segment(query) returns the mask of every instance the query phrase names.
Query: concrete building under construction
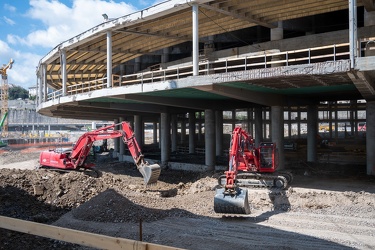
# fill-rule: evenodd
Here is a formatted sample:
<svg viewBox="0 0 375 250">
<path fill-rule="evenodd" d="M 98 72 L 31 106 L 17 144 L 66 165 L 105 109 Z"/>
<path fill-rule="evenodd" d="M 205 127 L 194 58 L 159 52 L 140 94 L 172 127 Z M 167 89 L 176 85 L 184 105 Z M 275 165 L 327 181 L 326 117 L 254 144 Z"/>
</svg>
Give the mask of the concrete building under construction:
<svg viewBox="0 0 375 250">
<path fill-rule="evenodd" d="M 37 71 L 37 111 L 43 115 L 54 117 L 86 119 L 90 120 L 131 121 L 137 138 L 145 138 L 145 124 L 152 124 L 153 143 L 157 145 L 161 164 L 172 166 L 172 153 L 184 146 L 189 154 L 195 154 L 199 148 L 203 148 L 204 161 L 199 170 L 215 170 L 218 157 L 224 156 L 228 145 L 224 135 L 239 124 L 253 136 L 257 145 L 262 141 L 274 141 L 278 147 L 280 168 L 286 167 L 286 149 L 297 141 L 307 146 L 303 148 L 304 161 L 313 163 L 319 161 L 318 146 L 323 138 L 329 144 L 344 142 L 351 146 L 342 155 L 349 155 L 360 146 L 364 145 L 363 164 L 367 175 L 375 175 L 375 91 L 374 87 L 375 67 L 375 4 L 373 0 L 284 1 L 190 0 L 169 0 L 143 10 L 121 17 L 109 18 L 105 15 L 102 23 L 58 45 L 40 60 Z M 115 145 L 115 155 L 122 159 L 126 149 L 117 141 Z"/>
</svg>

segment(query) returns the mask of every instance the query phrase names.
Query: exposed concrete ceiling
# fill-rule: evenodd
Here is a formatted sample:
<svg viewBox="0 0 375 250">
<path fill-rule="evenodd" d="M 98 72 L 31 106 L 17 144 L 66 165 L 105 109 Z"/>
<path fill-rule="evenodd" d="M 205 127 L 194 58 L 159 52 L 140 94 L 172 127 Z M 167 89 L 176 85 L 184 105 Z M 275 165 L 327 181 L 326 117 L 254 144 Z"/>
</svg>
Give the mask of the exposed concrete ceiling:
<svg viewBox="0 0 375 250">
<path fill-rule="evenodd" d="M 95 27 L 60 44 L 39 62 L 46 65 L 46 75 L 49 86 L 57 89 L 61 88 L 61 62 L 60 58 L 61 50 L 66 50 L 67 66 L 67 78 L 68 86 L 81 82 L 99 79 L 105 76 L 107 71 L 107 57 L 106 53 L 107 31 L 112 31 L 112 63 L 113 67 L 126 62 L 142 55 L 154 52 L 164 48 L 192 40 L 192 3 L 199 3 L 199 37 L 201 38 L 238 30 L 258 25 L 269 28 L 276 27 L 278 21 L 288 20 L 340 10 L 348 9 L 348 0 L 298 0 L 278 1 L 270 0 L 254 1 L 232 0 L 218 0 L 214 1 L 202 0 L 193 1 L 185 0 L 171 0 L 132 14 L 102 23 Z M 363 6 L 362 1 L 358 1 L 357 6 Z M 364 1 L 370 6 L 370 1 Z"/>
</svg>

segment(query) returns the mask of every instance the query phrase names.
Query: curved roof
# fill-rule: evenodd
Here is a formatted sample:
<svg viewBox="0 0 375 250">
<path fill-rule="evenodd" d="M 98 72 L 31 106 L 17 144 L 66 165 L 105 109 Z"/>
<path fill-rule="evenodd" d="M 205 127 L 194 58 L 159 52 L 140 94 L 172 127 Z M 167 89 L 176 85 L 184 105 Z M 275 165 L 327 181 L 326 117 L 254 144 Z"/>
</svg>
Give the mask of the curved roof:
<svg viewBox="0 0 375 250">
<path fill-rule="evenodd" d="M 170 0 L 131 14 L 104 22 L 58 45 L 40 61 L 39 67 L 46 64 L 47 85 L 56 89 L 61 89 L 61 65 L 60 58 L 61 50 L 66 50 L 67 72 L 67 85 L 71 85 L 104 77 L 107 71 L 107 32 L 112 31 L 112 63 L 114 67 L 140 56 L 149 53 L 184 42 L 192 40 L 192 10 L 191 5 L 196 2 L 199 6 L 199 34 L 200 38 L 259 25 L 270 28 L 276 27 L 277 21 L 287 20 L 339 10 L 348 9 L 348 0 L 329 0 L 319 1 L 315 0 L 281 1 L 268 0 L 256 1 L 230 0 L 217 0 L 213 1 L 205 0 Z M 358 7 L 372 1 L 358 1 Z"/>
</svg>

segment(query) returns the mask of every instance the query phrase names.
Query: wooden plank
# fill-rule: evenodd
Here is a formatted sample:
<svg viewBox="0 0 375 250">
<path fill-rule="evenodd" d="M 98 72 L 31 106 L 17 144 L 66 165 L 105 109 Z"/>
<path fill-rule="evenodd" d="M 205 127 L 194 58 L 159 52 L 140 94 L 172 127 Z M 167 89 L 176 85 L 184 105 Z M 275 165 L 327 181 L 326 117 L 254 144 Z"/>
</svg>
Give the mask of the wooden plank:
<svg viewBox="0 0 375 250">
<path fill-rule="evenodd" d="M 120 249 L 145 250 L 165 250 L 180 249 L 172 247 L 154 244 L 138 241 L 121 238 L 112 237 L 65 228 L 43 224 L 2 216 L 0 216 L 0 227 L 6 229 L 20 232 L 44 237 L 81 245 L 102 249 L 109 249 L 113 250 Z"/>
</svg>

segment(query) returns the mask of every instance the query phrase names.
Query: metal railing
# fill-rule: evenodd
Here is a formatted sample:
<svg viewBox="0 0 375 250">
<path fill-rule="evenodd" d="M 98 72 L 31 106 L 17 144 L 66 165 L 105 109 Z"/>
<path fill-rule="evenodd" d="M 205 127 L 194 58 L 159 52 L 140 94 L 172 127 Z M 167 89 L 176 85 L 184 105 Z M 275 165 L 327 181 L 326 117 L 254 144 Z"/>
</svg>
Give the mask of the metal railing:
<svg viewBox="0 0 375 250">
<path fill-rule="evenodd" d="M 334 61 L 346 59 L 350 58 L 349 43 L 338 44 L 290 51 L 269 53 L 265 52 L 262 54 L 238 56 L 234 58 L 229 58 L 212 61 L 201 61 L 199 64 L 199 75 L 204 75 L 224 73 L 240 71 L 275 67 L 278 66 L 288 66 L 304 64 L 309 64 L 328 61 Z M 112 75 L 112 88 L 120 87 L 128 85 L 151 83 L 172 80 L 176 80 L 188 77 L 193 75 L 193 64 L 185 66 L 177 67 L 171 67 L 164 69 L 156 69 L 139 73 L 120 76 L 116 75 Z M 83 93 L 105 88 L 107 88 L 106 77 L 103 78 L 68 86 L 66 95 L 71 95 Z M 62 96 L 62 89 L 48 94 L 47 99 L 51 100 Z"/>
</svg>

